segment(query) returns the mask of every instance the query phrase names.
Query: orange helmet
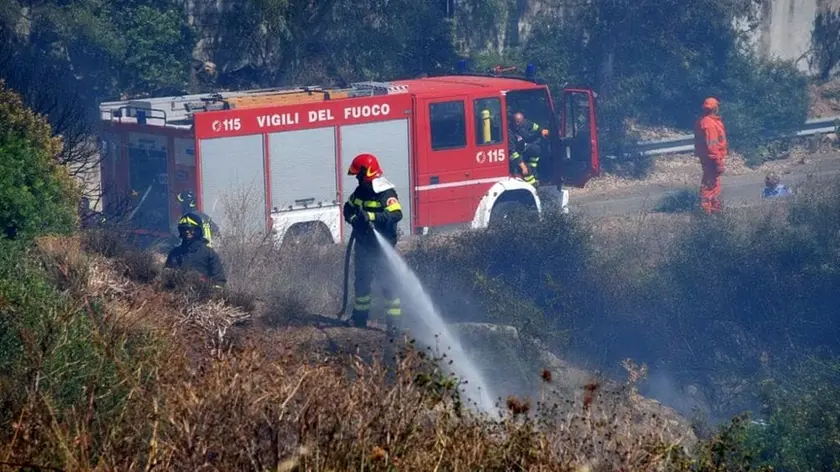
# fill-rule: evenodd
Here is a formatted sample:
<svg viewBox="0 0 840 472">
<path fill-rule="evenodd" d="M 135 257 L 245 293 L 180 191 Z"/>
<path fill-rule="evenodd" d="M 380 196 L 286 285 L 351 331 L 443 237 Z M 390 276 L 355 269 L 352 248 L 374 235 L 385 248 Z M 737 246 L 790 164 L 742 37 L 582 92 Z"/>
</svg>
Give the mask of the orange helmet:
<svg viewBox="0 0 840 472">
<path fill-rule="evenodd" d="M 371 154 L 364 153 L 356 156 L 353 160 L 348 170 L 348 175 L 352 175 L 356 176 L 364 172 L 361 178 L 362 181 L 369 182 L 378 177 L 382 176 L 383 173 L 377 158 Z"/>
<path fill-rule="evenodd" d="M 719 102 L 716 98 L 712 97 L 709 97 L 704 100 L 703 105 L 702 107 L 704 111 L 708 112 L 715 111 L 719 106 Z"/>
</svg>

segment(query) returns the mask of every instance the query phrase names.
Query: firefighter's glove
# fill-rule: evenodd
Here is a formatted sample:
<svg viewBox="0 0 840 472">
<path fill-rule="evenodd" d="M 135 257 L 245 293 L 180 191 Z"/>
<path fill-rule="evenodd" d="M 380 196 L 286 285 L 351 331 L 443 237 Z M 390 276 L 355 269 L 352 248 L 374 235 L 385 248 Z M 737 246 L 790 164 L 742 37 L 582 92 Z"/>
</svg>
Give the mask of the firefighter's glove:
<svg viewBox="0 0 840 472">
<path fill-rule="evenodd" d="M 369 226 L 373 218 L 371 218 L 371 213 L 367 212 L 361 207 L 357 207 L 356 212 L 351 218 L 352 220 L 351 224 L 358 229 L 364 229 Z"/>
</svg>

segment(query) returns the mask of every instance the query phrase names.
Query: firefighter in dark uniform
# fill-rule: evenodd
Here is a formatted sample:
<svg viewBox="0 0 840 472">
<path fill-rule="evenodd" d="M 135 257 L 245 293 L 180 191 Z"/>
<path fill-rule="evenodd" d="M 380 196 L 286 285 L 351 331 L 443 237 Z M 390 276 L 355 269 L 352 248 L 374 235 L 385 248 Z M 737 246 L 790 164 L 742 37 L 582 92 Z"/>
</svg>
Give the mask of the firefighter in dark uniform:
<svg viewBox="0 0 840 472">
<path fill-rule="evenodd" d="M 374 273 L 379 278 L 385 300 L 386 320 L 389 330 L 394 328 L 394 317 L 401 317 L 401 303 L 394 287 L 394 280 L 388 280 L 390 275 L 384 255 L 379 247 L 374 229 L 394 247 L 398 241 L 397 224 L 402 218 L 401 206 L 394 186 L 382 176 L 383 172 L 376 157 L 371 154 L 359 154 L 353 159 L 347 174 L 356 176 L 359 184 L 344 204 L 343 213 L 345 221 L 352 225 L 356 241 L 354 254 L 355 278 L 354 282 L 355 300 L 350 322 L 353 326 L 366 327 L 371 305 L 371 286 Z"/>
<path fill-rule="evenodd" d="M 203 234 L 204 230 L 204 223 L 199 215 L 195 213 L 187 213 L 179 219 L 178 228 L 181 244 L 171 250 L 165 263 L 165 268 L 191 270 L 198 272 L 203 280 L 211 282 L 215 288 L 222 288 L 227 282 L 224 268 L 218 255 L 208 244 Z"/>
<path fill-rule="evenodd" d="M 535 175 L 530 170 L 528 165 L 526 165 L 522 156 L 522 152 L 524 147 L 521 140 L 516 140 L 512 132 L 509 141 L 508 151 L 510 156 L 509 162 L 511 175 L 519 175 L 525 182 L 535 186 L 537 185 Z"/>
<path fill-rule="evenodd" d="M 211 218 L 207 214 L 198 211 L 196 199 L 192 190 L 187 190 L 177 194 L 177 199 L 180 205 L 182 216 L 188 213 L 195 213 L 200 217 L 204 223 L 204 227 L 203 231 L 208 247 L 212 247 L 212 238 L 214 234 L 219 234 L 219 228 Z"/>
<path fill-rule="evenodd" d="M 526 119 L 522 112 L 516 112 L 511 123 L 511 139 L 515 140 L 518 153 L 521 155 L 529 167 L 530 173 L 534 178 L 530 183 L 536 186 L 538 177 L 538 167 L 541 151 L 541 139 L 548 136 L 548 129 L 543 129 L 536 123 L 530 120 Z"/>
</svg>

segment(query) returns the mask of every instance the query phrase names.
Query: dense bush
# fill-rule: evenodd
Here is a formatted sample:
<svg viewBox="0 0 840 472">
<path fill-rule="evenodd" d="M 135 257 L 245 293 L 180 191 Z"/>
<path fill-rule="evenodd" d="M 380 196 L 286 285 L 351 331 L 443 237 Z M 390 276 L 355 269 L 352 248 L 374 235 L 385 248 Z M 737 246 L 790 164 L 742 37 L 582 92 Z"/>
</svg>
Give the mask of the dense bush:
<svg viewBox="0 0 840 472">
<path fill-rule="evenodd" d="M 46 120 L 24 107 L 19 95 L 5 87 L 0 79 L 0 229 L 5 230 L 6 237 L 29 237 L 48 232 L 66 232 L 73 229 L 76 219 L 76 202 L 77 190 L 66 170 L 58 165 L 54 160 L 61 148 L 60 139 L 52 136 L 51 129 Z"/>
<path fill-rule="evenodd" d="M 726 72 L 716 94 L 722 99 L 721 112 L 726 124 L 731 148 L 746 155 L 747 163 L 753 165 L 780 157 L 782 153 L 773 151 L 772 142 L 785 133 L 800 129 L 807 117 L 810 101 L 807 90 L 807 77 L 795 68 L 792 63 L 780 61 L 763 61 L 742 53 L 732 55 L 727 63 Z"/>
<path fill-rule="evenodd" d="M 759 458 L 761 462 L 774 465 L 780 470 L 799 471 L 824 470 L 840 470 L 840 388 L 840 358 L 826 359 L 810 358 L 801 362 L 779 368 L 786 374 L 762 381 L 762 400 L 768 417 L 766 421 L 754 426 L 746 442 L 761 452 Z"/>
<path fill-rule="evenodd" d="M 453 383 L 415 352 L 381 365 L 337 357 L 311 365 L 300 353 L 278 355 L 298 342 L 259 326 L 260 343 L 219 350 L 219 341 L 230 336 L 234 310 L 219 304 L 149 290 L 159 282 L 151 258 L 134 257 L 121 263 L 82 253 L 74 240 L 40 239 L 36 250 L 17 242 L 3 242 L 0 275 L 3 419 L 20 425 L 0 438 L 16 463 L 92 468 L 96 464 L 120 467 L 137 460 L 172 466 L 246 467 L 252 460 L 272 468 L 288 459 L 302 467 L 348 467 L 361 460 L 375 468 L 393 463 L 424 468 L 440 463 L 454 469 L 544 465 L 562 470 L 556 463 L 589 464 L 593 470 L 616 470 L 620 463 L 638 471 L 668 461 L 672 470 L 757 470 L 754 459 L 793 470 L 822 467 L 836 460 L 834 422 L 820 420 L 836 410 L 834 360 L 789 371 L 806 354 L 817 349 L 829 359 L 836 350 L 837 333 L 833 329 L 837 231 L 819 212 L 833 213 L 837 185 L 803 193 L 803 199 L 759 214 L 734 213 L 715 219 L 681 216 L 674 232 L 657 219 L 629 232 L 597 228 L 577 217 L 548 212 L 540 223 L 519 214 L 497 229 L 426 240 L 406 255 L 452 320 L 479 319 L 514 325 L 559 350 L 594 359 L 606 352 L 603 368 L 631 355 L 654 367 L 684 373 L 677 381 L 699 383 L 721 410 L 735 410 L 751 401 L 765 405 L 766 427 L 738 418 L 698 448 L 696 460 L 683 457 L 672 444 L 658 442 L 657 435 L 633 435 L 635 443 L 609 442 L 637 420 L 626 408 L 627 398 L 599 396 L 595 402 L 610 421 L 592 421 L 583 404 L 546 401 L 533 406 L 511 398 L 506 421 L 494 425 L 460 411 Z M 287 280 L 312 266 L 313 257 L 250 246 L 261 263 L 271 261 Z M 102 235 L 86 239 L 86 247 L 125 258 L 125 249 Z M 297 299 L 298 309 L 325 302 L 322 282 Z M 317 260 L 338 262 L 339 251 L 325 250 Z M 255 277 L 245 262 L 230 272 Z M 760 381 L 766 386 L 761 393 L 749 384 Z M 815 429 L 822 432 L 818 440 L 808 439 Z M 290 292 L 308 290 L 296 284 Z"/>
</svg>

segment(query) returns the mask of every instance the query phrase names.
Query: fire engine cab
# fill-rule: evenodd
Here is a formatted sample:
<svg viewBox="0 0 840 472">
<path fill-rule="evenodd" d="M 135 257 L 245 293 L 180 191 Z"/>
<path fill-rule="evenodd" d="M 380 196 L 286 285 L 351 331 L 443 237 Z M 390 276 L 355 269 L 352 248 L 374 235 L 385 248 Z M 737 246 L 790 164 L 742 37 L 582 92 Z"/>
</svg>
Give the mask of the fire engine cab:
<svg viewBox="0 0 840 472">
<path fill-rule="evenodd" d="M 395 185 L 405 214 L 399 226 L 402 234 L 422 234 L 450 228 L 485 228 L 517 207 L 539 212 L 549 198 L 565 208 L 569 198 L 565 186 L 583 187 L 590 178 L 600 173 L 594 92 L 585 88 L 565 88 L 557 111 L 547 86 L 533 77 L 463 74 L 386 82 L 363 82 L 339 89 L 310 87 L 245 91 L 101 103 L 100 110 L 103 123 L 101 171 L 105 215 L 129 215 L 132 231 L 166 238 L 172 235 L 181 213 L 178 194 L 190 190 L 196 196 L 198 209 L 209 215 L 218 226 L 222 245 L 226 232 L 249 228 L 272 231 L 278 240 L 306 233 L 336 243 L 349 238 L 350 228 L 342 219 L 342 205 L 357 184 L 346 172 L 350 162 L 359 152 L 377 155 L 387 179 Z M 514 175 L 509 162 L 510 121 L 517 111 L 549 132 L 542 140 L 537 189 Z"/>
</svg>

